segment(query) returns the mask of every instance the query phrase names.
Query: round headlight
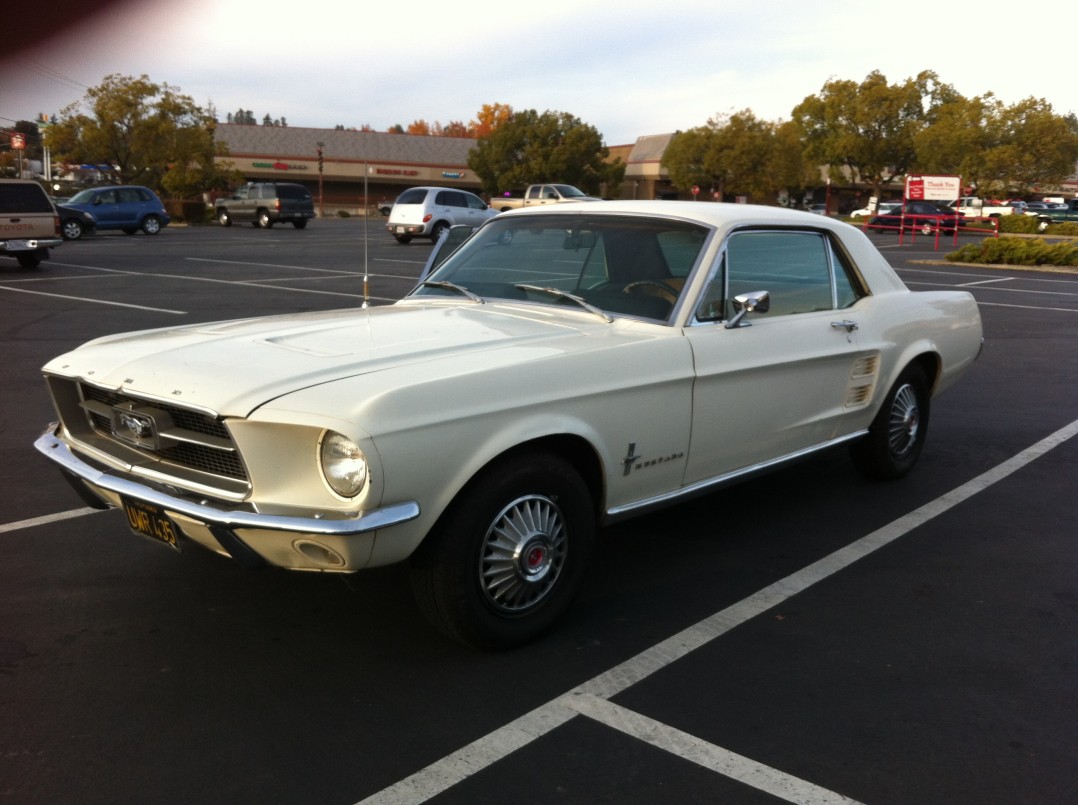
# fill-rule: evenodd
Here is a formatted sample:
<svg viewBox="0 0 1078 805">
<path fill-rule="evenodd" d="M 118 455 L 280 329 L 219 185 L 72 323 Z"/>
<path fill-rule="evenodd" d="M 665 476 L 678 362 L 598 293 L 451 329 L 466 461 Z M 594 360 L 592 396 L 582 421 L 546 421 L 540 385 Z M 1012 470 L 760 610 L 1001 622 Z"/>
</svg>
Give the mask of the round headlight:
<svg viewBox="0 0 1078 805">
<path fill-rule="evenodd" d="M 346 436 L 332 431 L 327 431 L 323 436 L 320 449 L 321 468 L 327 482 L 334 492 L 344 497 L 354 497 L 362 490 L 366 482 L 368 473 L 366 458 L 358 445 Z"/>
</svg>

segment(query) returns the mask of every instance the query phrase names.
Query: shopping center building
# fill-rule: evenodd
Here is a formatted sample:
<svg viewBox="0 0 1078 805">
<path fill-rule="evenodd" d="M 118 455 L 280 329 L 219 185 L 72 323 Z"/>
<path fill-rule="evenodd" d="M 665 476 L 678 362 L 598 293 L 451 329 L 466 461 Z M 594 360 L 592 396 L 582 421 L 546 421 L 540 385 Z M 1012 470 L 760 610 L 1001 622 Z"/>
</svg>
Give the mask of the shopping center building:
<svg viewBox="0 0 1078 805">
<path fill-rule="evenodd" d="M 468 154 L 478 144 L 476 139 L 348 130 L 230 124 L 217 124 L 214 139 L 227 148 L 227 154 L 218 160 L 231 163 L 248 181 L 264 180 L 295 181 L 309 188 L 317 206 L 327 216 L 342 210 L 354 214 L 392 200 L 408 187 L 424 185 L 459 187 L 483 195 L 480 179 L 468 166 Z M 669 198 L 677 195 L 661 165 L 661 157 L 673 134 L 640 137 L 635 144 L 610 147 L 611 159 L 620 158 L 627 166 L 624 180 L 616 195 L 620 198 Z M 608 197 L 612 194 L 605 190 L 600 193 Z"/>
</svg>

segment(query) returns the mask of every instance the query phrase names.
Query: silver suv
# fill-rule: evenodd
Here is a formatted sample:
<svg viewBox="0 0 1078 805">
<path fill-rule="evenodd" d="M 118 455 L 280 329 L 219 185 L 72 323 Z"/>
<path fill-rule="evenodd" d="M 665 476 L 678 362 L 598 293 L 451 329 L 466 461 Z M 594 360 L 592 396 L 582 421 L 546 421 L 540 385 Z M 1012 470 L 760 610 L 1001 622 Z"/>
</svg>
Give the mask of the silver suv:
<svg viewBox="0 0 1078 805">
<path fill-rule="evenodd" d="M 400 243 L 407 243 L 414 237 L 427 237 L 436 242 L 443 231 L 454 225 L 478 226 L 488 219 L 498 214 L 477 196 L 469 192 L 453 188 L 435 187 L 416 187 L 405 191 L 396 199 L 388 220 L 387 229 Z"/>
</svg>

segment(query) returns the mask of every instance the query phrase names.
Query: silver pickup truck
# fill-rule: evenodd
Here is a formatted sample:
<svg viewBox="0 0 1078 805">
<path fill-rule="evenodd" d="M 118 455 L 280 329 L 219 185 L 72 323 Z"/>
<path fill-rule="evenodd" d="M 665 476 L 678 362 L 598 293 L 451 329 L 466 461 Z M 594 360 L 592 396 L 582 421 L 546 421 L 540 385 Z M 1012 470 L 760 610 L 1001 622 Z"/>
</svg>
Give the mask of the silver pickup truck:
<svg viewBox="0 0 1078 805">
<path fill-rule="evenodd" d="M 62 243 L 60 220 L 55 208 L 40 184 L 29 180 L 1 179 L 0 184 L 0 254 L 14 256 L 22 268 L 35 268 L 49 256 L 49 249 Z"/>
</svg>

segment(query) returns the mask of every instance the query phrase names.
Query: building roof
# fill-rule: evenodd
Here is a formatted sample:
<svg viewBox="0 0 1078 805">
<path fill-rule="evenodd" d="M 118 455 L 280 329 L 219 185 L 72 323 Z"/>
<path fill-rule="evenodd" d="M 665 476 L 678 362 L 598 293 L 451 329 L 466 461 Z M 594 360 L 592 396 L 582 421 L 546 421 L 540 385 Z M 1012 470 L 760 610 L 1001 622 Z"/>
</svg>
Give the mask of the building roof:
<svg viewBox="0 0 1078 805">
<path fill-rule="evenodd" d="M 464 138 L 283 126 L 267 126 L 224 123 L 216 125 L 215 140 L 226 144 L 232 156 L 250 155 L 282 157 L 313 157 L 317 152 L 317 142 L 323 142 L 323 154 L 327 159 L 449 166 L 466 166 L 469 151 L 477 145 L 477 139 Z"/>
<path fill-rule="evenodd" d="M 628 160 L 629 164 L 635 163 L 660 161 L 675 133 L 654 135 L 647 135 L 639 137 L 633 147 Z"/>
</svg>

